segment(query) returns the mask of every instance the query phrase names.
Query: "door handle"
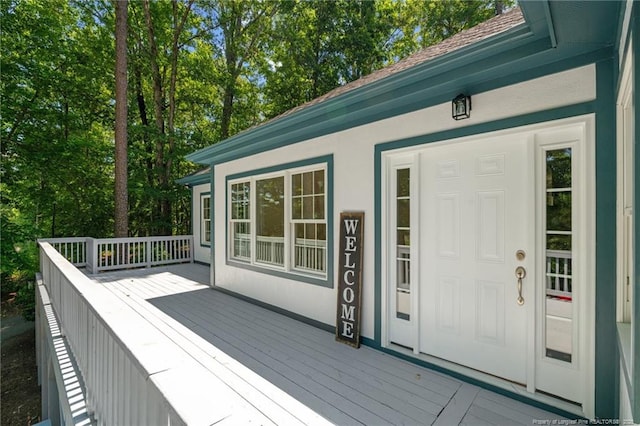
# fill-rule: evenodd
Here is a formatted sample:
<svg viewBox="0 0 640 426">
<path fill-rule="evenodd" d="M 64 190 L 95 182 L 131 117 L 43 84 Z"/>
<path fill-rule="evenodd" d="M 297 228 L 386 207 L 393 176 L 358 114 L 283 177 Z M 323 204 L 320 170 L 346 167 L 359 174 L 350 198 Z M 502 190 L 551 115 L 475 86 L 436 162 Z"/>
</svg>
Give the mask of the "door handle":
<svg viewBox="0 0 640 426">
<path fill-rule="evenodd" d="M 517 280 L 517 286 L 518 296 L 517 301 L 518 305 L 522 306 L 524 303 L 524 299 L 522 296 L 522 281 L 526 276 L 526 270 L 523 266 L 518 266 L 515 271 L 515 273 Z"/>
</svg>

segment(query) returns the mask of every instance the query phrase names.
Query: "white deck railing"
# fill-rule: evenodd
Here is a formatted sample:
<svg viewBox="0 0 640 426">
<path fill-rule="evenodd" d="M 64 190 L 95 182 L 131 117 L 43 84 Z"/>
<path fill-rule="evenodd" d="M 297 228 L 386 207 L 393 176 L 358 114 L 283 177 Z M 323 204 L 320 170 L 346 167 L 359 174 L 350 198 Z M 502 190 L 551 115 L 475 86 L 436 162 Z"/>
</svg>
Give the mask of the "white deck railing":
<svg viewBox="0 0 640 426">
<path fill-rule="evenodd" d="M 87 241 L 87 237 L 71 237 L 67 238 L 59 238 L 43 239 L 38 241 L 46 241 L 76 267 L 84 267 L 87 263 L 87 252 L 86 247 Z"/>
<path fill-rule="evenodd" d="M 165 336 L 145 322 L 141 322 L 134 312 L 121 308 L 121 301 L 107 289 L 92 282 L 49 243 L 40 241 L 40 268 L 47 301 L 52 308 L 60 328 L 60 335 L 64 336 L 76 362 L 86 390 L 86 410 L 101 425 L 132 424 L 150 424 L 183 425 L 189 423 L 182 415 L 193 410 L 192 406 L 176 406 L 176 400 L 191 405 L 177 394 L 185 392 L 180 389 L 172 389 L 163 382 L 163 377 L 177 361 L 164 361 L 181 354 L 167 353 L 168 343 L 163 344 Z M 176 365 L 190 365 L 191 359 L 185 359 Z M 64 391 L 66 383 L 56 383 L 60 392 Z M 61 413 L 64 419 L 73 418 L 71 413 Z M 47 364 L 54 360 L 40 360 Z M 137 325 L 135 329 L 130 328 L 132 323 Z M 158 358 L 157 353 L 162 353 L 164 357 Z M 45 363 L 38 368 L 47 368 Z"/>
<path fill-rule="evenodd" d="M 43 239 L 38 241 L 48 243 L 76 267 L 86 267 L 90 273 L 96 273 L 107 270 L 114 270 L 192 262 L 193 258 L 193 236 L 157 236 L 155 237 L 125 238 L 98 239 L 81 237 L 71 238 Z"/>
</svg>

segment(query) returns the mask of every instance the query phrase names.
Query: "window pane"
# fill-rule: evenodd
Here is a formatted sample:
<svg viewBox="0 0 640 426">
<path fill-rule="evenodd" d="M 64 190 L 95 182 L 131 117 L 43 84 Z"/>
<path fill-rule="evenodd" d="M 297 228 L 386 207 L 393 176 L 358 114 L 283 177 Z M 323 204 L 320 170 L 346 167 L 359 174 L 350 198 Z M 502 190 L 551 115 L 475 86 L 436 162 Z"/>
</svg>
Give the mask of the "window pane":
<svg viewBox="0 0 640 426">
<path fill-rule="evenodd" d="M 305 238 L 308 239 L 316 239 L 316 224 L 306 224 L 305 231 Z"/>
<path fill-rule="evenodd" d="M 301 219 L 302 217 L 302 198 L 300 197 L 294 197 L 292 200 L 292 218 L 295 219 Z"/>
<path fill-rule="evenodd" d="M 304 198 L 303 196 L 303 214 L 302 218 L 305 219 L 313 219 L 313 197 L 309 196 L 305 196 Z"/>
<path fill-rule="evenodd" d="M 547 188 L 571 188 L 571 148 L 547 151 L 546 155 L 547 171 Z"/>
<path fill-rule="evenodd" d="M 297 223 L 294 227 L 295 238 L 293 255 L 295 268 L 315 272 L 326 272 L 326 228 L 324 224 L 319 224 L 309 223 L 305 224 Z"/>
<path fill-rule="evenodd" d="M 307 172 L 303 174 L 303 194 L 306 195 L 312 195 L 314 186 L 313 183 L 313 172 Z"/>
<path fill-rule="evenodd" d="M 397 199 L 397 227 L 409 227 L 410 221 L 410 199 Z"/>
<path fill-rule="evenodd" d="M 292 175 L 292 194 L 293 196 L 297 196 L 302 195 L 302 175 L 300 174 L 296 174 Z"/>
<path fill-rule="evenodd" d="M 324 219 L 324 195 L 316 195 L 314 198 L 314 219 Z"/>
<path fill-rule="evenodd" d="M 314 193 L 317 194 L 324 194 L 324 170 L 318 170 L 314 172 L 314 182 L 315 186 Z"/>
<path fill-rule="evenodd" d="M 256 261 L 259 262 L 280 265 L 284 265 L 284 177 L 278 177 L 256 181 Z"/>
<path fill-rule="evenodd" d="M 210 219 L 210 197 L 204 197 L 202 200 L 203 204 L 202 209 L 203 207 L 203 219 Z"/>
<path fill-rule="evenodd" d="M 551 192 L 547 194 L 547 230 L 562 231 L 571 231 L 572 196 L 571 192 Z"/>
<path fill-rule="evenodd" d="M 547 249 L 552 250 L 560 250 L 571 251 L 572 238 L 571 235 L 561 235 L 547 234 Z"/>
<path fill-rule="evenodd" d="M 244 183 L 235 184 L 231 185 L 231 207 L 232 219 L 249 219 L 249 200 L 250 186 L 249 182 L 242 182 Z"/>
<path fill-rule="evenodd" d="M 408 197 L 409 195 L 410 169 L 401 169 L 397 171 L 397 197 Z"/>
<path fill-rule="evenodd" d="M 270 179 L 260 180 L 256 182 L 256 217 L 257 235 L 266 236 L 284 236 L 284 177 L 278 177 Z"/>
<path fill-rule="evenodd" d="M 408 246 L 410 245 L 410 232 L 407 228 L 407 230 L 398 230 L 397 233 L 397 245 Z"/>
<path fill-rule="evenodd" d="M 233 223 L 232 234 L 233 245 L 232 248 L 232 255 L 234 258 L 245 259 L 250 259 L 250 227 L 249 223 L 243 222 L 237 222 Z"/>
<path fill-rule="evenodd" d="M 204 221 L 204 235 L 203 235 L 205 243 L 206 242 L 210 242 L 211 233 L 210 235 L 211 227 L 211 223 L 210 221 L 206 221 L 205 223 Z"/>
</svg>

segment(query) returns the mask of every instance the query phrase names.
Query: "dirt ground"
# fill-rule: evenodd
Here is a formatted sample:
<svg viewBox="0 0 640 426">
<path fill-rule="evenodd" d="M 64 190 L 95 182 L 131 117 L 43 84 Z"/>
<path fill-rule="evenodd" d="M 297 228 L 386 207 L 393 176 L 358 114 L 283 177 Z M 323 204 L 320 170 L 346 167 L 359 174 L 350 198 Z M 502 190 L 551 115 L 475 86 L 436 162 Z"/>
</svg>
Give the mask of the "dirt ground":
<svg viewBox="0 0 640 426">
<path fill-rule="evenodd" d="M 36 424 L 40 421 L 41 404 L 40 391 L 37 381 L 37 372 L 35 350 L 35 330 L 29 326 L 28 330 L 2 340 L 0 344 L 1 360 L 0 385 L 0 426 L 20 426 Z M 11 316 L 16 314 L 3 303 L 2 322 L 6 324 L 15 318 Z"/>
</svg>

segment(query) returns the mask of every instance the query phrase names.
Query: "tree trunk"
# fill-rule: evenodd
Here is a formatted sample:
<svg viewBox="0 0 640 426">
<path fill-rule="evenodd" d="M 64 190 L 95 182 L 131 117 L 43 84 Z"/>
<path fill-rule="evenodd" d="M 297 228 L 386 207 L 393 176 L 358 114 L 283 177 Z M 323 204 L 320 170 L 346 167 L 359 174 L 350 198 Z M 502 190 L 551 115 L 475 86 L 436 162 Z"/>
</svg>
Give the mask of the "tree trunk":
<svg viewBox="0 0 640 426">
<path fill-rule="evenodd" d="M 115 4 L 116 25 L 115 34 L 116 55 L 115 74 L 115 192 L 115 237 L 120 238 L 128 236 L 128 186 L 127 143 L 127 25 L 128 5 L 127 0 L 117 0 Z"/>
</svg>

